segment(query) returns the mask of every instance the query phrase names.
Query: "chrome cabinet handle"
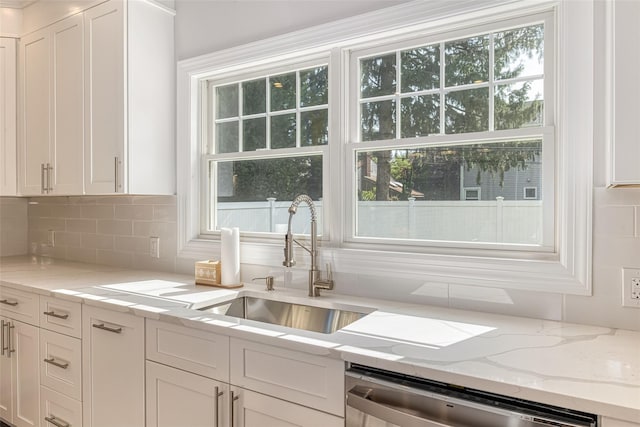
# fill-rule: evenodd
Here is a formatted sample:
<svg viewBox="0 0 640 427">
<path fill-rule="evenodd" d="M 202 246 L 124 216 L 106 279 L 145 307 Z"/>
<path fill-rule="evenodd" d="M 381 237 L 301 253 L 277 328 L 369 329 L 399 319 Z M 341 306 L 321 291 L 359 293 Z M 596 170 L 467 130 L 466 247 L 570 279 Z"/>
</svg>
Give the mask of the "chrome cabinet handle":
<svg viewBox="0 0 640 427">
<path fill-rule="evenodd" d="M 68 319 L 69 315 L 70 314 L 61 314 L 55 313 L 52 309 L 51 311 L 47 311 L 43 312 L 43 314 L 49 316 L 65 320 Z"/>
<path fill-rule="evenodd" d="M 48 193 L 52 191 L 53 191 L 51 175 L 53 168 L 50 164 L 51 163 L 47 163 L 46 167 L 47 173 L 47 185 L 46 192 Z"/>
<path fill-rule="evenodd" d="M 8 322 L 7 325 L 7 355 L 10 359 L 12 353 L 16 351 L 16 349 L 14 348 L 10 348 L 12 347 L 11 338 L 12 337 L 11 330 L 16 328 L 15 327 L 12 323 Z"/>
<path fill-rule="evenodd" d="M 223 394 L 223 392 L 221 392 L 220 393 L 218 385 L 214 387 L 215 399 L 214 407 L 215 413 L 215 427 L 219 427 L 219 415 L 220 417 L 219 410 L 219 399 Z"/>
<path fill-rule="evenodd" d="M 3 319 L 0 322 L 0 355 L 4 355 L 6 349 L 5 346 L 5 327 L 6 323 Z"/>
<path fill-rule="evenodd" d="M 118 156 L 114 157 L 114 169 L 115 173 L 114 186 L 114 192 L 118 193 L 119 191 L 119 187 L 121 187 L 119 177 L 119 166 L 120 162 Z"/>
<path fill-rule="evenodd" d="M 45 421 L 57 427 L 69 427 L 72 425 L 67 422 L 63 420 L 52 415 L 44 417 Z"/>
<path fill-rule="evenodd" d="M 44 362 L 55 366 L 63 369 L 67 369 L 69 365 L 69 363 L 68 362 L 62 363 L 56 361 L 54 357 L 50 357 L 52 358 L 46 358 L 45 357 Z"/>
<path fill-rule="evenodd" d="M 0 303 L 11 306 L 17 306 L 19 304 L 18 301 L 10 301 L 6 299 L 2 299 L 4 300 L 0 300 Z"/>
<path fill-rule="evenodd" d="M 44 194 L 45 192 L 45 164 L 43 163 L 41 163 L 41 194 Z"/>
<path fill-rule="evenodd" d="M 93 327 L 99 329 L 114 333 L 118 333 L 118 334 L 122 332 L 122 328 L 121 327 L 115 328 L 108 327 L 103 324 L 105 323 L 100 323 L 102 324 L 92 324 Z"/>
<path fill-rule="evenodd" d="M 235 392 L 231 391 L 230 392 L 229 408 L 230 418 L 230 427 L 234 427 L 235 422 L 234 403 L 235 401 L 239 399 L 239 396 L 235 396 Z"/>
</svg>

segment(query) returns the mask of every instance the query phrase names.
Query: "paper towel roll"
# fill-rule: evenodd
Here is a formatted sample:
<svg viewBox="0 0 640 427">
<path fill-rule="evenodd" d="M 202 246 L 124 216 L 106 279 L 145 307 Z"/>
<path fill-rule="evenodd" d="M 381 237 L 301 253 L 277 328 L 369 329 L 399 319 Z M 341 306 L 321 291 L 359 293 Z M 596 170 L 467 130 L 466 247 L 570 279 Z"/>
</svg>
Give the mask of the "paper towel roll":
<svg viewBox="0 0 640 427">
<path fill-rule="evenodd" d="M 240 284 L 240 255 L 239 232 L 238 227 L 230 228 L 221 228 L 221 284 L 227 286 Z"/>
</svg>

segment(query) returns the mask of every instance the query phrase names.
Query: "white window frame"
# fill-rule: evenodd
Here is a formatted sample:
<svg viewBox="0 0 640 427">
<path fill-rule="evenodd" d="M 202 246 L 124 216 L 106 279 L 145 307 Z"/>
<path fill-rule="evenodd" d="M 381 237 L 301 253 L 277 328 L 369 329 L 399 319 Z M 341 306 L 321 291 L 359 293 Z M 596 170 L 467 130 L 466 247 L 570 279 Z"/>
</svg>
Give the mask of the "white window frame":
<svg viewBox="0 0 640 427">
<path fill-rule="evenodd" d="M 332 189 L 323 202 L 333 221 L 328 225 L 328 243 L 321 246 L 321 263 L 332 261 L 334 271 L 449 283 L 586 295 L 591 293 L 591 232 L 593 129 L 582 124 L 593 122 L 593 28 L 594 2 L 506 0 L 451 2 L 443 0 L 419 0 L 413 2 L 223 51 L 179 62 L 177 75 L 178 213 L 178 256 L 194 259 L 219 255 L 219 242 L 200 238 L 200 150 L 202 81 L 216 73 L 238 72 L 250 63 L 253 68 L 290 60 L 303 51 L 308 54 L 331 52 L 331 60 L 347 63 L 349 46 L 405 38 L 406 34 L 427 33 L 443 27 L 450 29 L 467 27 L 472 20 L 490 22 L 500 16 L 515 17 L 556 7 L 556 45 L 561 55 L 556 55 L 556 116 L 555 137 L 559 141 L 554 172 L 557 184 L 556 199 L 556 253 L 539 253 L 506 251 L 470 252 L 457 248 L 446 248 L 436 253 L 413 252 L 405 246 L 358 244 L 345 244 L 345 224 L 349 224 L 349 212 L 344 209 L 348 199 L 343 184 L 353 166 L 351 156 L 341 154 L 339 150 L 331 150 L 328 156 L 333 166 L 327 187 Z M 242 239 L 242 263 L 279 266 L 282 260 L 282 244 Z M 348 142 L 349 130 L 344 127 L 348 99 L 340 99 L 341 108 L 330 107 L 330 133 L 341 142 Z M 337 93 L 343 98 L 348 91 L 348 71 L 329 64 L 330 93 Z M 298 256 L 304 263 L 308 257 Z"/>
<path fill-rule="evenodd" d="M 328 65 L 330 58 L 327 54 L 313 54 L 282 61 L 274 64 L 265 64 L 261 67 L 241 73 L 236 71 L 215 73 L 206 79 L 201 79 L 201 84 L 205 85 L 207 89 L 201 93 L 202 97 L 200 106 L 202 123 L 201 130 L 202 143 L 207 152 L 214 152 L 214 131 L 213 124 L 214 106 L 210 105 L 215 87 L 227 85 L 233 83 L 253 80 L 300 70 L 304 70 L 324 65 Z M 319 155 L 323 157 L 323 189 L 328 188 L 328 177 L 330 173 L 329 154 L 329 144 L 313 146 L 300 146 L 300 113 L 306 111 L 314 111 L 322 108 L 317 106 L 307 107 L 298 106 L 294 109 L 285 112 L 296 112 L 297 120 L 297 126 L 296 147 L 274 150 L 247 151 L 216 154 L 202 154 L 200 158 L 202 172 L 208 170 L 209 162 L 285 158 L 304 156 Z M 201 208 L 202 214 L 200 221 L 200 236 L 219 238 L 220 230 L 207 230 L 207 224 L 217 224 L 217 212 L 212 209 L 213 202 Z M 211 188 L 207 173 L 203 173 L 200 196 L 202 200 L 207 200 L 209 194 L 212 199 L 217 200 L 217 188 Z M 256 114 L 247 117 L 264 117 L 281 115 L 283 111 L 267 112 Z M 267 235 L 263 233 L 246 233 L 242 235 L 257 239 L 264 239 Z M 322 220 L 319 232 L 325 236 L 328 231 L 326 227 L 327 221 Z M 267 125 L 267 141 L 270 142 L 270 129 Z M 325 218 L 324 204 L 321 218 Z M 217 168 L 214 167 L 212 174 L 217 174 Z M 331 140 L 331 127 L 327 131 Z M 241 100 L 242 94 L 240 90 L 238 95 Z M 238 116 L 240 125 L 242 116 Z M 329 93 L 329 100 L 333 94 Z M 269 95 L 267 90 L 267 101 Z"/>
</svg>

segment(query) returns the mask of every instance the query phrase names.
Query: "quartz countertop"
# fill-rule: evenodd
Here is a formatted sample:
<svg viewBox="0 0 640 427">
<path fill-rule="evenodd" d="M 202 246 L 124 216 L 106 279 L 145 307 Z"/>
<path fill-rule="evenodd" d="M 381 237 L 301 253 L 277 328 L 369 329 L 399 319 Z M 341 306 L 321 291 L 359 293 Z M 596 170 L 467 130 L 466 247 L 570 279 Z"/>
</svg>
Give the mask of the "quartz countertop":
<svg viewBox="0 0 640 427">
<path fill-rule="evenodd" d="M 159 272 L 133 270 L 33 257 L 0 257 L 0 285 L 71 300 L 231 336 L 375 367 L 510 396 L 583 411 L 640 424 L 640 332 L 535 319 L 368 299 L 325 292 L 322 297 L 313 299 L 312 305 L 373 311 L 368 315 L 333 334 L 322 334 L 203 312 L 194 309 L 238 296 L 251 295 L 286 301 L 310 303 L 305 291 L 279 288 L 269 293 L 261 286 L 248 284 L 233 290 L 193 285 L 193 277 Z"/>
</svg>

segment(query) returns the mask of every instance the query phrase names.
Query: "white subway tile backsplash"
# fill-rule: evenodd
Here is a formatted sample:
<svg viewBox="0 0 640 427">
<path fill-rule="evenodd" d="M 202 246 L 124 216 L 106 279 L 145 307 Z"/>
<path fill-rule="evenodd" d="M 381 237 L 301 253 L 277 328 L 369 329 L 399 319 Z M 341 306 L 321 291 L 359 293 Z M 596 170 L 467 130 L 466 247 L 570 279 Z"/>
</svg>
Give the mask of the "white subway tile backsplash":
<svg viewBox="0 0 640 427">
<path fill-rule="evenodd" d="M 115 236 L 115 245 L 114 250 L 120 252 L 142 253 L 147 254 L 149 253 L 149 237 L 127 236 Z"/>
<path fill-rule="evenodd" d="M 81 246 L 84 248 L 93 249 L 114 250 L 114 236 L 112 235 L 93 234 L 87 233 L 82 233 Z"/>
<path fill-rule="evenodd" d="M 115 218 L 118 219 L 145 220 L 154 220 L 154 207 L 151 205 L 135 205 L 115 205 Z"/>
<path fill-rule="evenodd" d="M 97 220 L 97 233 L 103 234 L 120 235 L 132 235 L 133 227 L 132 222 L 127 220 L 115 220 L 106 219 L 102 220 Z"/>
<path fill-rule="evenodd" d="M 82 217 L 89 219 L 114 219 L 114 205 L 82 205 Z"/>
<path fill-rule="evenodd" d="M 66 219 L 66 230 L 71 232 L 75 232 L 96 233 L 97 229 L 97 224 L 95 220 L 83 219 Z M 31 223 L 29 228 L 32 228 Z"/>
</svg>

